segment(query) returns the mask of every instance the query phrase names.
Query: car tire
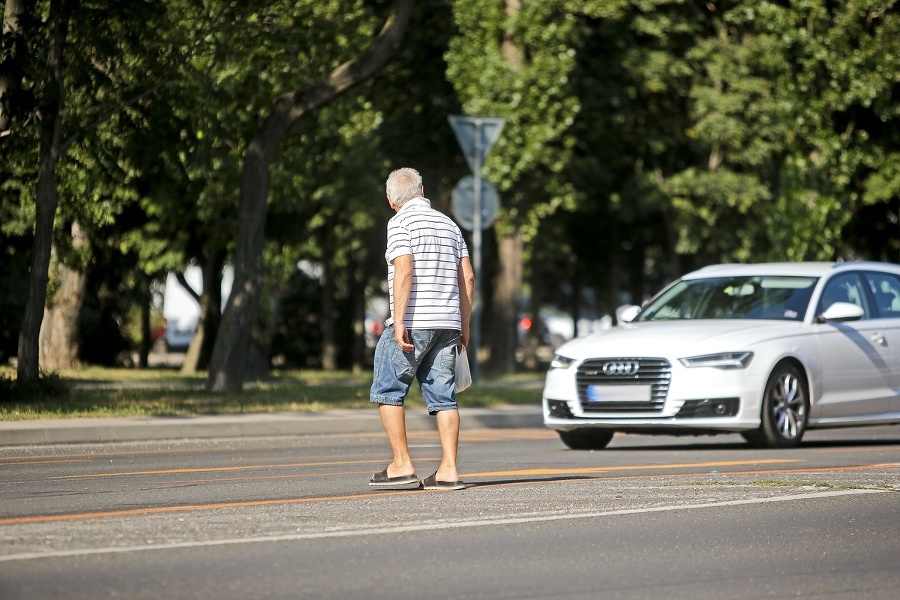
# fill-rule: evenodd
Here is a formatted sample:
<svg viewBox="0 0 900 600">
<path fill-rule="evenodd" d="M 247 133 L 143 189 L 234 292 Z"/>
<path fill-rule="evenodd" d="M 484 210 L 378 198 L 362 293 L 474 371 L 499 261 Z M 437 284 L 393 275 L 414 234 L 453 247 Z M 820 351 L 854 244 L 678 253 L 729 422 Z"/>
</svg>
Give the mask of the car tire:
<svg viewBox="0 0 900 600">
<path fill-rule="evenodd" d="M 799 446 L 807 426 L 809 410 L 809 397 L 805 375 L 799 367 L 792 363 L 781 363 L 774 369 L 767 382 L 763 398 L 760 429 L 742 434 L 753 446 L 767 448 L 790 448 Z"/>
<path fill-rule="evenodd" d="M 571 431 L 556 431 L 564 444 L 571 449 L 576 450 L 599 450 L 605 448 L 611 440 L 615 432 L 611 430 L 601 429 L 580 429 Z"/>
</svg>

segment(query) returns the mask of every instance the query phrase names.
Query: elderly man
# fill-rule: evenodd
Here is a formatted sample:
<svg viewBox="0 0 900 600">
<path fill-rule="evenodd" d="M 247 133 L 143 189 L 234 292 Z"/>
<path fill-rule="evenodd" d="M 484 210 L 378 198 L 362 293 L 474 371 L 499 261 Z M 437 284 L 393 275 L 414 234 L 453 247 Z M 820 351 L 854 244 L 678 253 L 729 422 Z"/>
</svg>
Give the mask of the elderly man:
<svg viewBox="0 0 900 600">
<path fill-rule="evenodd" d="M 426 489 L 455 490 L 465 487 L 460 481 L 456 463 L 459 432 L 459 415 L 455 397 L 455 362 L 457 350 L 468 344 L 475 280 L 466 245 L 458 226 L 447 216 L 432 208 L 425 196 L 421 175 L 411 167 L 392 171 L 386 182 L 387 201 L 396 213 L 388 222 L 386 260 L 388 264 L 391 316 L 376 348 L 370 401 L 379 405 L 380 416 L 393 452 L 393 461 L 382 471 L 374 475 L 369 483 L 374 486 L 420 485 Z M 414 379 L 418 380 L 429 414 L 436 416 L 442 451 L 442 458 L 437 471 L 419 482 L 409 453 L 405 421 L 404 400 Z"/>
</svg>

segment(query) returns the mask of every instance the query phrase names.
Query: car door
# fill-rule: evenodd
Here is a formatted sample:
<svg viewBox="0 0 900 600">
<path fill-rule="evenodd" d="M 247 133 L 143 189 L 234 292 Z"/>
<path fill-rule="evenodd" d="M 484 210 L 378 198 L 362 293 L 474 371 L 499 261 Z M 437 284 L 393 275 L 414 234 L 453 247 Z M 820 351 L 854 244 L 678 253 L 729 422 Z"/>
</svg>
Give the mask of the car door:
<svg viewBox="0 0 900 600">
<path fill-rule="evenodd" d="M 884 340 L 883 321 L 877 319 L 863 280 L 859 272 L 842 272 L 832 276 L 825 284 L 816 307 L 816 316 L 820 315 L 835 302 L 845 302 L 855 304 L 863 309 L 864 317 L 855 321 L 828 321 L 815 324 L 819 361 L 819 391 L 816 403 L 810 412 L 813 419 L 863 419 L 885 412 L 893 387 L 890 349 Z"/>
<path fill-rule="evenodd" d="M 883 272 L 867 271 L 863 274 L 875 308 L 875 317 L 878 321 L 878 332 L 881 338 L 876 338 L 875 342 L 876 346 L 883 355 L 891 370 L 891 387 L 892 394 L 888 399 L 886 408 L 887 412 L 900 414 L 900 275 Z"/>
</svg>

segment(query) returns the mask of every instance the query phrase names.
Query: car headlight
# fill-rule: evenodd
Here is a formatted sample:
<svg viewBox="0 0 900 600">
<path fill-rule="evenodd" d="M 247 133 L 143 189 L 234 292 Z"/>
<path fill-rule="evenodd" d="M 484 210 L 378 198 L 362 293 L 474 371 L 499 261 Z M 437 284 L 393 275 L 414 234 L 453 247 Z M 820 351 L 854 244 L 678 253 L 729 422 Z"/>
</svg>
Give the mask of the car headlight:
<svg viewBox="0 0 900 600">
<path fill-rule="evenodd" d="M 700 356 L 681 358 L 679 360 L 683 366 L 690 368 L 703 367 L 709 367 L 725 369 L 742 369 L 747 367 L 750 363 L 753 356 L 753 352 L 725 352 Z"/>
<path fill-rule="evenodd" d="M 550 366 L 551 369 L 565 369 L 569 367 L 576 362 L 574 359 L 557 354 L 555 354 Z"/>
</svg>

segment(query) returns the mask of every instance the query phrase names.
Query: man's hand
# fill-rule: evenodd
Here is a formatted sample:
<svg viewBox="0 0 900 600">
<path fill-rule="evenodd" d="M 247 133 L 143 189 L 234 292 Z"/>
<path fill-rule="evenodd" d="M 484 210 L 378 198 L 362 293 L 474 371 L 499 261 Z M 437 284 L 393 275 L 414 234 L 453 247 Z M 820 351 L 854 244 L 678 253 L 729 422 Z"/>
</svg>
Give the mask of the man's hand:
<svg viewBox="0 0 900 600">
<path fill-rule="evenodd" d="M 404 323 L 395 323 L 394 326 L 395 330 L 394 335 L 395 340 L 403 352 L 412 352 L 414 348 Z"/>
</svg>

